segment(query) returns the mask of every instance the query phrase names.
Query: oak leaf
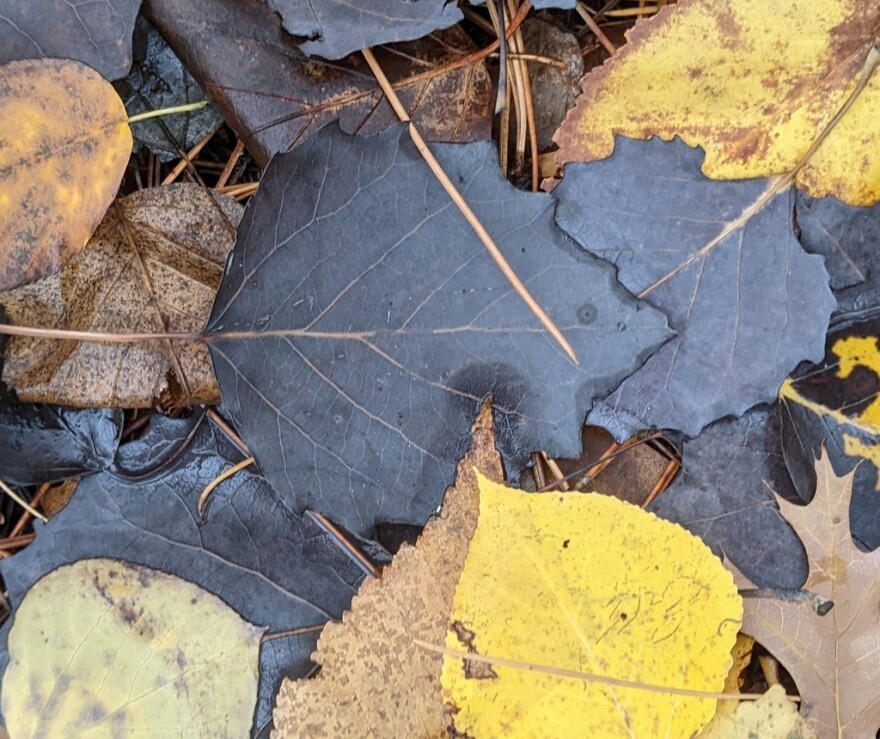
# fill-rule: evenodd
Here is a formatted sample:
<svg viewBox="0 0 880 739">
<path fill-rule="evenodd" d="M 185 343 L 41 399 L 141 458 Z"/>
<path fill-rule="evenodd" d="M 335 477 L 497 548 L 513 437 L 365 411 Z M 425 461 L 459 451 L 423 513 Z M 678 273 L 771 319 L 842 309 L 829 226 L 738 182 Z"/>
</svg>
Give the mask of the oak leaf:
<svg viewBox="0 0 880 739">
<path fill-rule="evenodd" d="M 810 599 L 785 600 L 761 595 L 746 598 L 742 629 L 766 647 L 787 669 L 795 681 L 802 700 L 802 713 L 814 725 L 819 736 L 860 737 L 873 736 L 880 725 L 880 653 L 877 649 L 877 615 L 880 610 L 880 550 L 865 553 L 855 546 L 850 533 L 850 502 L 852 491 L 852 473 L 841 478 L 835 475 L 827 455 L 823 454 L 816 465 L 817 482 L 815 498 L 808 506 L 798 506 L 776 496 L 780 510 L 799 535 L 808 555 L 809 573 L 803 588 Z"/>
</svg>

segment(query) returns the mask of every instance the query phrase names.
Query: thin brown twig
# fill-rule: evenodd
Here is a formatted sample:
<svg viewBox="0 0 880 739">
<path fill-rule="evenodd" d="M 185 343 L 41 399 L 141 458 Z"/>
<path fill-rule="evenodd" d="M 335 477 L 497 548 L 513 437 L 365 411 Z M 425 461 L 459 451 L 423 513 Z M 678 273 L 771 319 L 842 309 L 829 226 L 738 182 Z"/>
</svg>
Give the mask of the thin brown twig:
<svg viewBox="0 0 880 739">
<path fill-rule="evenodd" d="M 749 701 L 761 699 L 764 694 L 742 693 L 719 693 L 685 689 L 626 680 L 544 665 L 497 657 L 486 656 L 475 653 L 455 650 L 418 639 L 413 639 L 413 643 L 428 651 L 463 660 L 517 669 L 601 684 L 635 689 L 655 693 L 676 695 L 688 697 L 719 700 Z M 799 702 L 799 698 L 795 696 L 785 696 L 793 702 Z"/>
<path fill-rule="evenodd" d="M 244 143 L 242 139 L 238 140 L 223 169 L 213 189 L 218 191 L 226 185 L 238 161 L 244 150 Z"/>
<path fill-rule="evenodd" d="M 44 522 L 48 522 L 48 518 L 34 508 L 2 480 L 0 480 L 0 489 L 33 516 Z"/>
<path fill-rule="evenodd" d="M 9 538 L 14 538 L 21 534 L 26 525 L 30 522 L 33 517 L 29 510 L 25 510 L 9 534 Z M 30 501 L 30 505 L 35 509 L 52 486 L 48 483 L 43 483 L 38 489 L 32 500 Z"/>
<path fill-rule="evenodd" d="M 214 135 L 214 132 L 210 132 L 195 144 L 185 155 L 165 178 L 160 185 L 168 185 L 173 183 L 187 167 L 192 166 L 192 161 L 201 151 Z"/>
<path fill-rule="evenodd" d="M 336 545 L 366 574 L 371 577 L 376 578 L 380 577 L 380 571 L 370 559 L 338 526 L 321 514 L 312 510 L 306 510 L 303 516 L 311 521 L 333 540 Z"/>
<path fill-rule="evenodd" d="M 204 518 L 204 507 L 211 494 L 216 488 L 221 483 L 234 475 L 238 472 L 254 463 L 255 459 L 251 456 L 228 469 L 218 475 L 206 485 L 197 502 L 197 512 L 200 517 Z"/>
<path fill-rule="evenodd" d="M 611 42 L 596 22 L 589 13 L 585 5 L 579 0 L 576 4 L 576 10 L 586 25 L 603 47 L 608 51 L 611 56 L 616 56 L 618 50 Z"/>
<path fill-rule="evenodd" d="M 415 126 L 370 49 L 364 49 L 362 53 L 380 84 L 385 94 L 400 120 L 409 123 L 408 130 L 413 142 L 433 173 L 476 233 L 503 274 L 517 293 L 574 363 L 578 364 L 577 356 L 571 346 L 558 328 L 531 295 L 511 267 L 482 224 L 439 164 Z"/>
</svg>

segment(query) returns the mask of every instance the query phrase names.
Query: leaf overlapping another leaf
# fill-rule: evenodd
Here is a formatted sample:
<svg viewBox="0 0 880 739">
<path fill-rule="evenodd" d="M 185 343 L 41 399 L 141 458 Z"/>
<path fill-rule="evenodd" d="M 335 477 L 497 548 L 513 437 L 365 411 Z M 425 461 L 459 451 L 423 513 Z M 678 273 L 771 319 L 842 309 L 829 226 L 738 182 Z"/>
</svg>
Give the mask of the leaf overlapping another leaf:
<svg viewBox="0 0 880 739">
<path fill-rule="evenodd" d="M 574 366 L 517 296 L 424 163 L 401 125 L 370 139 L 346 137 L 333 126 L 271 164 L 243 224 L 206 333 L 221 389 L 243 436 L 272 484 L 299 510 L 314 507 L 360 533 L 382 519 L 423 523 L 438 503 L 467 444 L 469 425 L 486 396 L 493 395 L 500 449 L 513 468 L 524 465 L 535 448 L 559 456 L 576 455 L 584 414 L 594 399 L 608 392 L 670 336 L 663 315 L 623 292 L 609 266 L 581 252 L 553 225 L 550 196 L 518 192 L 502 178 L 491 145 L 436 146 L 436 157 L 504 251 L 510 263 L 537 301 L 551 314 L 583 361 Z"/>
<path fill-rule="evenodd" d="M 559 201 L 556 222 L 587 250 L 617 265 L 619 279 L 629 290 L 665 312 L 678 335 L 590 412 L 587 422 L 606 427 L 620 440 L 645 427 L 671 428 L 695 436 L 704 426 L 727 415 L 739 415 L 757 403 L 772 401 L 786 375 L 802 360 L 820 360 L 829 318 L 835 306 L 823 260 L 804 252 L 792 229 L 792 191 L 782 191 L 764 202 L 773 185 L 769 179 L 713 183 L 698 172 L 702 154 L 678 141 L 666 143 L 656 139 L 646 142 L 621 139 L 612 158 L 585 165 L 568 165 L 565 177 L 553 194 Z"/>
</svg>

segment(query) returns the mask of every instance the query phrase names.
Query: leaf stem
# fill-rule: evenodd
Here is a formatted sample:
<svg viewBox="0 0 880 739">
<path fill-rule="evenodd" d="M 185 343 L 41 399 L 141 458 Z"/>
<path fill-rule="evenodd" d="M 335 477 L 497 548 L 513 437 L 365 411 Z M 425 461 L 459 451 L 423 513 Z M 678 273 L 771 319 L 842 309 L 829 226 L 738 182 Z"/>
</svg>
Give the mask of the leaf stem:
<svg viewBox="0 0 880 739">
<path fill-rule="evenodd" d="M 497 657 L 486 656 L 475 653 L 455 650 L 418 639 L 413 639 L 413 643 L 428 651 L 455 658 L 498 666 L 511 668 L 608 685 L 642 690 L 650 692 L 706 699 L 744 701 L 761 699 L 764 694 L 748 693 L 720 693 L 679 688 L 626 680 L 544 665 Z M 795 703 L 801 699 L 794 696 L 785 696 Z"/>
<path fill-rule="evenodd" d="M 112 333 L 29 327 L 0 324 L 0 335 L 24 336 L 29 337 L 105 343 L 133 343 L 154 340 L 172 340 L 205 341 L 204 336 L 200 332 L 182 333 L 167 332 L 118 334 Z"/>
<path fill-rule="evenodd" d="M 370 49 L 363 49 L 362 53 L 380 85 L 386 97 L 400 120 L 409 124 L 408 128 L 411 139 L 435 176 L 473 229 L 507 280 L 533 313 L 567 354 L 574 364 L 579 364 L 574 350 L 558 328 L 529 292 L 513 270 L 482 224 L 457 189 L 436 159 L 412 121 L 384 72 Z"/>
<path fill-rule="evenodd" d="M 130 124 L 153 118 L 199 110 L 207 106 L 210 101 L 206 99 L 193 103 L 185 104 L 146 112 L 129 117 L 126 121 Z"/>
</svg>

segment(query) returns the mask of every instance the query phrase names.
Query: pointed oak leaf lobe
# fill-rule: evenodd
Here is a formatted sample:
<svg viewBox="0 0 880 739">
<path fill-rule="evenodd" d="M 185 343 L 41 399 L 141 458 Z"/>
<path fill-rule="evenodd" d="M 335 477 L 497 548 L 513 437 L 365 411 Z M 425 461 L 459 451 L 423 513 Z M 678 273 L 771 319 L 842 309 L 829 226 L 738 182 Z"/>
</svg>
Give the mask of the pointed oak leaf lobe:
<svg viewBox="0 0 880 739">
<path fill-rule="evenodd" d="M 783 379 L 800 361 L 821 359 L 829 318 L 835 305 L 823 261 L 803 251 L 792 230 L 792 192 L 781 192 L 760 208 L 760 198 L 769 186 L 769 180 L 709 181 L 699 172 L 703 154 L 677 140 L 667 143 L 656 139 L 645 142 L 620 139 L 612 158 L 586 165 L 568 165 L 564 179 L 552 194 L 560 200 L 556 222 L 586 250 L 616 264 L 620 281 L 632 292 L 665 312 L 678 335 L 591 412 L 588 421 L 607 428 L 620 440 L 639 429 L 652 426 L 681 430 L 690 435 L 726 415 L 739 415 L 754 404 L 773 400 Z M 740 216 L 753 210 L 750 219 Z"/>
<path fill-rule="evenodd" d="M 369 531 L 377 520 L 424 523 L 452 481 L 455 463 L 467 449 L 469 427 L 483 399 L 493 395 L 499 447 L 512 469 L 525 464 L 532 449 L 560 456 L 578 454 L 583 416 L 595 398 L 608 393 L 669 335 L 664 316 L 621 290 L 611 268 L 577 249 L 554 225 L 550 196 L 519 192 L 503 179 L 491 144 L 435 145 L 435 156 L 498 243 L 518 275 L 571 342 L 582 363 L 573 365 L 513 290 L 434 177 L 400 125 L 372 138 L 346 137 L 334 125 L 292 151 L 275 157 L 246 213 L 206 332 L 223 398 L 268 480 L 298 510 L 313 507 L 359 533 Z"/>
</svg>

